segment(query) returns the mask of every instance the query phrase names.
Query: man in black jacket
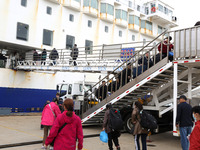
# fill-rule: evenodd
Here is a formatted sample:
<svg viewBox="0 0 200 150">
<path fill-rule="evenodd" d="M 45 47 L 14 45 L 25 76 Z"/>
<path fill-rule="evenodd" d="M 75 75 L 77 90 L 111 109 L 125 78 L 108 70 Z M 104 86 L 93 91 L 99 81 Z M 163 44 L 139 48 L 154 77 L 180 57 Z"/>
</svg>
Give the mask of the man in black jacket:
<svg viewBox="0 0 200 150">
<path fill-rule="evenodd" d="M 119 73 L 118 76 L 120 84 L 120 86 L 123 86 L 130 81 L 131 77 L 131 63 L 128 63 L 126 68 L 123 69 L 122 72 Z M 121 82 L 122 80 L 122 84 Z"/>
<path fill-rule="evenodd" d="M 178 99 L 180 99 L 180 103 L 177 108 L 177 115 L 176 122 L 176 126 L 179 127 L 180 131 L 181 141 L 181 145 L 183 150 L 188 150 L 189 148 L 189 141 L 187 137 L 191 134 L 193 124 L 192 113 L 192 107 L 188 104 L 186 103 L 187 99 L 185 95 L 181 95 Z"/>
<path fill-rule="evenodd" d="M 100 101 L 101 101 L 107 97 L 107 86 L 105 81 L 102 81 L 102 85 L 96 90 L 95 95 Z"/>
<path fill-rule="evenodd" d="M 57 50 L 54 48 L 51 52 L 49 56 L 49 59 L 52 60 L 53 60 L 53 64 L 55 65 L 56 63 L 56 59 L 59 59 L 59 56 Z"/>
<path fill-rule="evenodd" d="M 112 92 L 112 93 L 118 90 L 120 86 L 119 78 L 116 78 L 116 81 L 112 81 L 108 86 L 108 91 Z"/>
<path fill-rule="evenodd" d="M 148 65 L 149 63 L 149 68 L 153 66 L 153 61 L 152 61 L 150 57 L 149 59 L 149 53 L 146 53 L 144 57 L 145 58 L 141 57 L 138 61 L 138 64 L 142 66 L 143 66 L 143 71 L 147 70 L 148 69 Z"/>
</svg>

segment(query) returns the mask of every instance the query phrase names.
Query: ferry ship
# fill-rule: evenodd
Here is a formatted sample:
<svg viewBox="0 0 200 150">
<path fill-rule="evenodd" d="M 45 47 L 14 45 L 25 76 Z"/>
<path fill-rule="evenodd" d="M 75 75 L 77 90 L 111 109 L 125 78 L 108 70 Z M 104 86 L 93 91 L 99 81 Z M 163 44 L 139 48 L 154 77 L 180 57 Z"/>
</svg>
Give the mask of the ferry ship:
<svg viewBox="0 0 200 150">
<path fill-rule="evenodd" d="M 118 44 L 123 43 L 131 49 L 136 49 L 127 43 L 136 43 L 142 40 L 142 44 L 155 38 L 165 30 L 178 26 L 178 21 L 174 12 L 174 8 L 160 0 L 33 0 L 0 0 L 0 18 L 2 21 L 0 27 L 0 52 L 7 60 L 5 65 L 1 59 L 0 84 L 0 94 L 1 96 L 0 107 L 8 107 L 12 109 L 12 112 L 24 112 L 41 111 L 46 100 L 51 100 L 56 95 L 56 84 L 63 81 L 66 77 L 70 80 L 75 79 L 83 80 L 83 73 L 76 75 L 73 73 L 63 72 L 45 73 L 12 70 L 12 61 L 13 57 L 21 60 L 32 59 L 33 50 L 37 50 L 38 53 L 42 53 L 42 49 L 47 49 L 48 55 L 53 48 L 55 48 L 60 51 L 66 51 L 72 49 L 74 44 L 78 45 L 80 51 L 89 56 L 97 45 L 109 45 L 112 47 Z M 98 80 L 99 75 L 103 73 L 101 72 L 91 79 Z M 120 54 L 122 48 L 118 47 Z M 86 47 L 94 47 L 88 50 Z M 158 37 L 157 42 L 162 40 Z M 87 74 L 90 76 L 94 73 Z"/>
</svg>

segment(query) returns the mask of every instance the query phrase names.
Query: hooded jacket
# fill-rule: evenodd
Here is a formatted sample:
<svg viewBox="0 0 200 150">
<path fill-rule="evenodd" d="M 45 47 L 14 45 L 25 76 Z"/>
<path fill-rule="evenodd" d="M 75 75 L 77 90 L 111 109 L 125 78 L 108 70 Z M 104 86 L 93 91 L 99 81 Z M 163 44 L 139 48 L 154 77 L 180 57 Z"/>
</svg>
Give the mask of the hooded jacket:
<svg viewBox="0 0 200 150">
<path fill-rule="evenodd" d="M 200 133 L 200 121 L 197 121 L 195 124 L 195 126 L 191 134 L 189 139 L 190 143 L 190 145 L 189 150 L 199 150 L 200 148 L 200 135 L 199 137 Z"/>
<path fill-rule="evenodd" d="M 44 125 L 48 126 L 52 126 L 54 122 L 56 117 L 61 113 L 59 107 L 54 103 L 56 102 L 52 102 L 50 103 L 51 107 L 51 108 L 50 108 L 49 104 L 46 105 L 43 110 L 41 120 L 41 124 Z M 53 115 L 55 114 L 55 116 Z M 54 111 L 54 114 L 53 113 Z M 52 110 L 51 109 L 52 108 Z"/>
<path fill-rule="evenodd" d="M 133 109 L 132 116 L 132 121 L 134 125 L 134 130 L 133 135 L 142 134 L 148 134 L 148 133 L 147 129 L 142 128 L 142 126 L 140 124 L 141 117 L 140 116 L 140 112 L 138 108 L 134 108 L 136 109 Z"/>
<path fill-rule="evenodd" d="M 55 138 L 54 146 L 54 150 L 76 150 L 76 137 L 78 140 L 78 149 L 82 149 L 83 147 L 83 134 L 81 120 L 73 111 L 73 113 L 72 117 L 69 117 L 66 115 L 67 111 L 64 111 L 63 113 L 58 116 L 53 125 L 50 131 L 50 133 L 46 140 L 45 145 L 49 145 L 54 139 Z M 67 123 L 65 127 L 58 133 L 58 130 L 66 123 Z"/>
</svg>

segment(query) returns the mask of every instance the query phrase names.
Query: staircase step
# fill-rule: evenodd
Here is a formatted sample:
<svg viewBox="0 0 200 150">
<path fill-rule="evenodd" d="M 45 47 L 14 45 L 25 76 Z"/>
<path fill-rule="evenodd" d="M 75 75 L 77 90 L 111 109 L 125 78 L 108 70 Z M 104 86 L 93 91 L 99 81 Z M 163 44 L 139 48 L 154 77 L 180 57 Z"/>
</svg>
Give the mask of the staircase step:
<svg viewBox="0 0 200 150">
<path fill-rule="evenodd" d="M 172 75 L 161 74 L 157 75 L 163 77 L 171 78 L 174 76 Z"/>
</svg>

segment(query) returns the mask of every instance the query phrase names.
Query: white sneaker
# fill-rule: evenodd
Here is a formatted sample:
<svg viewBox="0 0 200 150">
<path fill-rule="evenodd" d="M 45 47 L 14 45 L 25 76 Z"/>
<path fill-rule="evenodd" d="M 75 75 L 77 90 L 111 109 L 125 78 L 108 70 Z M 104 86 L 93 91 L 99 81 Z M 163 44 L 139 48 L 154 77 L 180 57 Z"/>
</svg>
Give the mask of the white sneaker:
<svg viewBox="0 0 200 150">
<path fill-rule="evenodd" d="M 45 146 L 42 146 L 41 149 L 46 149 Z"/>
<path fill-rule="evenodd" d="M 53 147 L 50 147 L 49 150 L 53 150 Z"/>
</svg>

